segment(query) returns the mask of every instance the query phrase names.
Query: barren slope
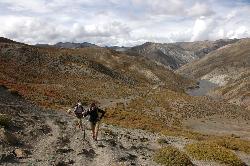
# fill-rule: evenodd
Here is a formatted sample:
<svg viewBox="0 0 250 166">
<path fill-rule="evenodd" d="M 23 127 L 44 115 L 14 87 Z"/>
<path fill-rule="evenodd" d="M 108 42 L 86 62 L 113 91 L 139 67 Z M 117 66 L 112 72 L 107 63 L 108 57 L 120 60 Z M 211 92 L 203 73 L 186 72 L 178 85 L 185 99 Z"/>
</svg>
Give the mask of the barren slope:
<svg viewBox="0 0 250 166">
<path fill-rule="evenodd" d="M 239 40 L 237 39 L 220 39 L 222 40 L 210 41 L 204 41 L 188 42 L 166 43 L 156 43 L 148 42 L 141 45 L 130 48 L 125 51 L 129 54 L 137 56 L 142 56 L 155 61 L 173 69 L 177 69 L 185 64 L 189 63 L 204 56 L 209 53 L 226 45 L 237 42 Z"/>
<path fill-rule="evenodd" d="M 249 106 L 250 79 L 249 75 L 250 67 L 250 39 L 243 39 L 235 43 L 225 46 L 217 50 L 212 52 L 205 57 L 192 63 L 185 65 L 176 72 L 187 77 L 198 79 L 205 79 L 217 84 L 221 85 L 221 88 L 217 88 L 213 94 L 214 95 L 219 95 L 232 102 L 239 104 L 245 104 Z"/>
</svg>

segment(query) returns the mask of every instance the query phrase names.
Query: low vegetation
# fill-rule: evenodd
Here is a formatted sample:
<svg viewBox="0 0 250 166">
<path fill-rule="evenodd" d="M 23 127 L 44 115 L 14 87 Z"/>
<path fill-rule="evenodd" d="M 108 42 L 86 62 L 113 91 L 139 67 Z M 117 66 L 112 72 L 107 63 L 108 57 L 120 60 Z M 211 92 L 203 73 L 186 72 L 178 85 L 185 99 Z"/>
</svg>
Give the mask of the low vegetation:
<svg viewBox="0 0 250 166">
<path fill-rule="evenodd" d="M 117 110 L 114 108 L 110 108 L 106 110 L 105 118 L 104 119 L 105 123 L 114 125 L 118 125 L 122 127 L 129 128 L 134 128 L 146 130 L 154 132 L 159 132 L 165 128 L 167 127 L 164 123 L 146 115 L 136 113 L 136 112 L 121 110 Z"/>
<path fill-rule="evenodd" d="M 250 154 L 250 141 L 240 139 L 229 137 L 220 137 L 222 138 L 218 138 L 210 141 L 220 146 L 224 147 L 228 149 L 239 151 L 246 152 L 244 153 Z"/>
<path fill-rule="evenodd" d="M 157 151 L 154 156 L 154 161 L 165 166 L 192 166 L 194 165 L 191 161 L 189 157 L 184 153 L 180 151 L 176 148 L 172 146 L 167 146 Z"/>
<path fill-rule="evenodd" d="M 246 165 L 237 157 L 237 155 L 230 150 L 215 143 L 211 142 L 197 142 L 199 143 L 190 144 L 185 147 L 186 150 L 189 155 L 194 158 L 198 160 L 213 161 L 220 162 L 218 163 L 234 166 L 242 166 Z"/>
<path fill-rule="evenodd" d="M 0 114 L 0 126 L 7 127 L 9 127 L 11 124 L 11 118 L 8 116 L 4 114 Z"/>
<path fill-rule="evenodd" d="M 157 140 L 157 144 L 158 143 L 161 145 L 166 145 L 170 143 L 165 139 L 163 138 L 160 138 Z"/>
</svg>

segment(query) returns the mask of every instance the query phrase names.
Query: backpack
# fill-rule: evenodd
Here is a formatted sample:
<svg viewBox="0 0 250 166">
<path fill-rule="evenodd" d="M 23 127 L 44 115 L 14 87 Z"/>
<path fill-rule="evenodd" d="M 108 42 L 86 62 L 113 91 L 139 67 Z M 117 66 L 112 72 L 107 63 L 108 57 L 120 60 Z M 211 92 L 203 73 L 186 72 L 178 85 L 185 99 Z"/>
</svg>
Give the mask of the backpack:
<svg viewBox="0 0 250 166">
<path fill-rule="evenodd" d="M 79 105 L 78 104 L 75 108 L 74 112 L 75 114 L 78 118 L 82 118 L 83 116 L 84 110 L 83 106 Z"/>
</svg>

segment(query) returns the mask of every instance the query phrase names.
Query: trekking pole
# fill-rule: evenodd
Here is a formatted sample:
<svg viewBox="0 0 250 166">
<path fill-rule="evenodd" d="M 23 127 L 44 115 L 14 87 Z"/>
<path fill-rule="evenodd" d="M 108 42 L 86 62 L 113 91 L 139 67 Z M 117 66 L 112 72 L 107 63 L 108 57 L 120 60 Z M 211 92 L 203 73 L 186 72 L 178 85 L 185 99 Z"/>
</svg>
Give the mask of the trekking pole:
<svg viewBox="0 0 250 166">
<path fill-rule="evenodd" d="M 86 128 L 85 119 L 83 116 L 83 123 L 82 121 L 83 127 L 83 137 L 85 141 L 86 135 L 86 130 L 85 132 Z"/>
<path fill-rule="evenodd" d="M 85 129 L 85 123 L 83 123 L 83 132 L 84 136 L 83 134 L 84 141 L 86 136 Z"/>
</svg>

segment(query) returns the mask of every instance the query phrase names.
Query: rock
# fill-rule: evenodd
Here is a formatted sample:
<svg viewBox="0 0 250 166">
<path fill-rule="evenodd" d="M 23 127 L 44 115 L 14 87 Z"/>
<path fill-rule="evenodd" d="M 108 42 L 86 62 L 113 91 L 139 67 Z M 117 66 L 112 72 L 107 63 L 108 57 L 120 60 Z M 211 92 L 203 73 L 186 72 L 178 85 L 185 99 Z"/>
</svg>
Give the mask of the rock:
<svg viewBox="0 0 250 166">
<path fill-rule="evenodd" d="M 14 152 L 15 156 L 18 158 L 24 158 L 28 156 L 26 152 L 27 151 L 22 150 L 24 149 L 17 148 L 19 149 L 15 149 Z"/>
<path fill-rule="evenodd" d="M 71 149 L 72 148 L 59 148 L 61 149 L 57 149 L 56 152 L 61 154 L 64 153 L 69 153 L 75 150 Z"/>
<path fill-rule="evenodd" d="M 15 145 L 19 143 L 19 142 L 16 136 L 13 134 L 7 131 L 3 128 L 1 128 L 0 131 L 0 141 L 7 143 L 11 145 Z"/>
<path fill-rule="evenodd" d="M 13 153 L 3 153 L 5 154 L 0 154 L 0 163 L 3 162 L 15 161 L 15 157 Z"/>
<path fill-rule="evenodd" d="M 82 154 L 86 156 L 86 157 L 93 158 L 97 155 L 93 149 L 86 150 L 88 149 L 82 149 L 82 152 L 77 155 L 82 155 Z"/>
<path fill-rule="evenodd" d="M 119 158 L 118 161 L 121 161 L 119 162 L 123 161 L 134 160 L 138 157 L 136 155 L 130 154 L 129 153 L 127 154 L 126 155 Z"/>
<path fill-rule="evenodd" d="M 59 162 L 55 163 L 55 166 L 67 166 L 68 164 L 64 161 L 57 161 Z"/>
<path fill-rule="evenodd" d="M 76 162 L 74 160 L 70 160 L 66 163 L 69 164 L 74 164 Z"/>
</svg>

